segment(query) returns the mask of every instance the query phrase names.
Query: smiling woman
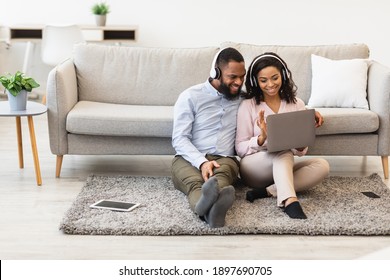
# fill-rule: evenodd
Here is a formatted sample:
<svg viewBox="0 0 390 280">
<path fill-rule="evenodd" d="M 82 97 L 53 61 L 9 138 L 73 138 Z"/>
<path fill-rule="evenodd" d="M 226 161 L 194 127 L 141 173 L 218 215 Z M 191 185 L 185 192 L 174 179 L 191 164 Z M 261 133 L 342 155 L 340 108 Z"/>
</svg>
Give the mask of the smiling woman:
<svg viewBox="0 0 390 280">
<path fill-rule="evenodd" d="M 327 161 L 321 158 L 314 158 L 302 160 L 298 163 L 294 163 L 294 156 L 303 156 L 307 153 L 308 147 L 298 146 L 275 151 L 268 149 L 269 142 L 280 140 L 269 138 L 267 118 L 277 114 L 306 110 L 304 101 L 296 96 L 297 87 L 292 79 L 291 73 L 283 59 L 275 53 L 267 52 L 254 58 L 249 68 L 245 85 L 247 91 L 244 95 L 245 99 L 239 107 L 237 119 L 236 150 L 241 159 L 240 166 L 241 178 L 254 190 L 247 193 L 247 199 L 252 202 L 257 198 L 276 197 L 278 206 L 292 219 L 303 219 L 307 218 L 298 200 L 296 192 L 304 191 L 317 185 L 329 174 L 329 165 Z M 316 125 L 313 110 L 310 124 L 313 137 L 315 134 L 314 130 Z M 294 130 L 290 132 L 302 134 L 300 130 Z M 298 117 L 292 121 L 299 121 Z"/>
</svg>

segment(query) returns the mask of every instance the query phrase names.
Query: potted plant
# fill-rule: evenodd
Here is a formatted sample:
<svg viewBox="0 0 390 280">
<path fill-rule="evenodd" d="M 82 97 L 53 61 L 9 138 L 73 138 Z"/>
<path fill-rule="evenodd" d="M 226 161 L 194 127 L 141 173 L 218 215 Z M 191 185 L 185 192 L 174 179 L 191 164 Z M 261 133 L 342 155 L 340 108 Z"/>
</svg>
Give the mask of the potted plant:
<svg viewBox="0 0 390 280">
<path fill-rule="evenodd" d="M 4 87 L 7 94 L 11 110 L 16 111 L 21 111 L 26 110 L 27 98 L 27 92 L 31 92 L 33 88 L 36 88 L 40 86 L 33 78 L 25 76 L 26 75 L 18 70 L 14 75 L 8 73 L 4 75 L 0 76 L 0 82 Z"/>
<path fill-rule="evenodd" d="M 103 2 L 99 3 L 97 3 L 92 6 L 92 12 L 95 16 L 96 24 L 99 26 L 105 26 L 106 22 L 106 16 L 110 11 L 109 5 Z"/>
</svg>

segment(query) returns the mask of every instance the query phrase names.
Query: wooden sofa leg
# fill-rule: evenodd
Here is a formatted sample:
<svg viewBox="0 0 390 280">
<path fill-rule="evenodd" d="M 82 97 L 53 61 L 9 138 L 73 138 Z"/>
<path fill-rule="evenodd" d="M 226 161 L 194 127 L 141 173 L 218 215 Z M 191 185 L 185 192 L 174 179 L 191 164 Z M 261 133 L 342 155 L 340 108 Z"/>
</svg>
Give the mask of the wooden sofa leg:
<svg viewBox="0 0 390 280">
<path fill-rule="evenodd" d="M 60 177 L 61 167 L 62 167 L 63 155 L 57 155 L 56 164 L 56 178 L 59 178 Z"/>
<path fill-rule="evenodd" d="M 382 162 L 382 164 L 384 176 L 385 179 L 388 179 L 389 175 L 388 157 L 389 156 L 381 156 Z"/>
<path fill-rule="evenodd" d="M 42 97 L 42 104 L 46 105 L 46 95 L 45 93 Z"/>
</svg>

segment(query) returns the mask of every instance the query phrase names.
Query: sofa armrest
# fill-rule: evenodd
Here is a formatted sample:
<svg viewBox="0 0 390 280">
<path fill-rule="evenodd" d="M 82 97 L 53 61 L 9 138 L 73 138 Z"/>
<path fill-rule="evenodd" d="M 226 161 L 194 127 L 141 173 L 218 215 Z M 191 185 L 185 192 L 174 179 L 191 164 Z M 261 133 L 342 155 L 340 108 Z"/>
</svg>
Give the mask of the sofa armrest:
<svg viewBox="0 0 390 280">
<path fill-rule="evenodd" d="M 48 118 L 49 135 L 51 152 L 56 155 L 63 155 L 68 153 L 68 144 L 66 126 L 66 121 L 67 115 L 77 102 L 78 98 L 77 83 L 76 70 L 72 60 L 69 59 L 60 64 L 51 71 L 48 76 L 47 87 L 47 96 Z"/>
<path fill-rule="evenodd" d="M 378 142 L 378 155 L 384 156 L 390 154 L 390 68 L 387 67 L 375 61 L 372 61 L 369 67 L 368 76 L 368 85 L 367 89 L 369 106 L 371 111 L 375 112 L 379 117 L 380 126 L 378 132 L 379 137 Z"/>
</svg>

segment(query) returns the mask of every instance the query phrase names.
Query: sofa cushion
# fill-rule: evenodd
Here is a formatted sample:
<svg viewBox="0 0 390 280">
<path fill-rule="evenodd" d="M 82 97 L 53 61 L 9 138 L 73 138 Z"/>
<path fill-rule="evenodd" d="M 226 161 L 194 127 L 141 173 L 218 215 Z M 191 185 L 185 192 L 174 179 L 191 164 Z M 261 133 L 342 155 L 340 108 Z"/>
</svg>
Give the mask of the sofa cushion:
<svg viewBox="0 0 390 280">
<path fill-rule="evenodd" d="M 154 106 L 132 105 L 125 105 L 104 103 L 85 101 L 79 101 L 69 113 L 67 117 L 66 128 L 68 132 L 76 134 L 114 136 L 132 136 L 141 137 L 145 136 L 156 137 L 171 137 L 173 124 L 173 106 Z"/>
<path fill-rule="evenodd" d="M 79 100 L 121 104 L 144 105 L 158 105 L 173 106 L 179 94 L 184 90 L 189 87 L 207 80 L 214 55 L 218 51 L 218 47 L 188 48 L 150 48 L 85 44 L 75 45 L 74 54 L 74 63 L 76 67 L 79 93 Z"/>
<path fill-rule="evenodd" d="M 333 60 L 312 54 L 312 90 L 310 98 L 308 102 L 308 106 L 315 107 L 343 107 L 368 109 L 367 92 L 367 79 L 368 61 L 364 59 L 338 60 Z"/>
<path fill-rule="evenodd" d="M 356 58 L 367 59 L 369 56 L 369 49 L 367 45 L 363 44 L 351 44 L 329 45 L 307 46 L 293 46 L 271 45 L 258 45 L 230 42 L 225 42 L 221 44 L 221 48 L 229 47 L 233 47 L 240 51 L 244 57 L 247 69 L 250 64 L 255 57 L 265 52 L 274 52 L 281 56 L 292 73 L 292 77 L 298 88 L 297 95 L 307 104 L 308 101 L 311 94 L 311 82 L 312 78 L 311 63 L 311 54 L 315 54 L 321 56 L 331 59 L 352 59 Z"/>
<path fill-rule="evenodd" d="M 173 106 L 158 106 L 124 105 L 84 101 L 79 101 L 69 113 L 67 117 L 67 131 L 71 133 L 89 135 L 116 136 L 155 137 L 171 137 L 173 124 Z M 379 127 L 379 117 L 373 112 L 368 110 L 355 108 L 314 108 L 324 116 L 324 125 L 316 130 L 316 135 L 334 135 L 338 134 L 371 133 L 377 131 Z"/>
<path fill-rule="evenodd" d="M 350 134 L 357 133 L 371 133 L 377 131 L 379 128 L 379 118 L 377 114 L 371 111 L 365 109 L 355 108 L 314 108 L 320 112 L 324 119 L 324 124 L 320 127 L 316 129 L 316 135 Z"/>
</svg>

